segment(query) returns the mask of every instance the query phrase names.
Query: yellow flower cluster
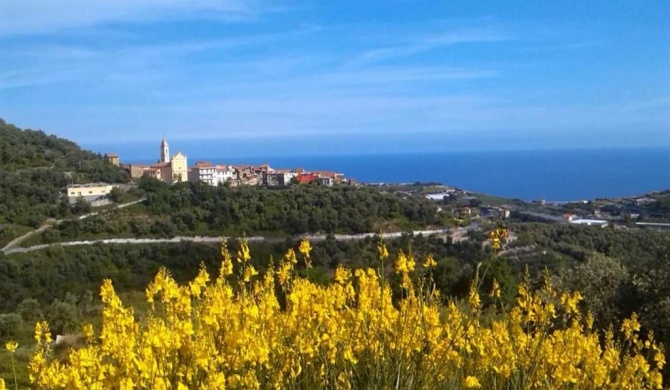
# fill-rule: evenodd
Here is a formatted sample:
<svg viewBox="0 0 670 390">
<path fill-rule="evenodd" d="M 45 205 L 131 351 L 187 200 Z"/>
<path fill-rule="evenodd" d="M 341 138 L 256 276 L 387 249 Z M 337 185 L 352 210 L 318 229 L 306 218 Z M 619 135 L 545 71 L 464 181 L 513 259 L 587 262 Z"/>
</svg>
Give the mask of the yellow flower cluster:
<svg viewBox="0 0 670 390">
<path fill-rule="evenodd" d="M 102 285 L 101 296 L 104 303 L 102 327 L 95 333 L 90 326 L 82 330 L 88 341 L 87 346 L 71 351 L 65 361 L 54 358 L 46 323 L 38 323 L 35 330 L 38 347 L 30 363 L 30 379 L 40 389 L 290 389 L 364 389 L 368 388 L 433 389 L 483 388 L 488 389 L 661 389 L 664 354 L 651 337 L 643 342 L 638 335 L 639 325 L 635 316 L 623 323 L 624 340 L 617 342 L 611 330 L 602 339 L 576 307 L 581 297 L 574 293 L 559 297 L 548 282 L 540 291 L 531 291 L 527 280 L 520 285 L 517 306 L 493 317 L 481 315 L 477 288 L 473 288 L 466 302 L 449 301 L 445 304 L 434 294 L 426 296 L 409 283 L 401 301 L 393 302 L 391 288 L 374 269 L 352 271 L 340 266 L 335 272 L 335 283 L 323 287 L 293 275 L 298 263 L 293 250 L 262 277 L 250 271 L 248 247 L 243 243 L 238 255 L 238 284 L 229 279 L 233 271 L 229 251 L 223 245 L 221 273 L 212 281 L 203 267 L 189 285 L 178 285 L 166 270 L 161 270 L 146 291 L 151 308 L 147 318 L 139 321 L 132 309 L 123 305 L 108 279 Z M 410 275 L 416 266 L 411 256 L 400 253 L 395 269 L 401 275 Z M 308 263 L 310 245 L 305 240 L 298 250 Z M 435 267 L 432 256 L 423 263 L 425 267 Z M 380 245 L 380 258 L 386 258 L 385 248 Z"/>
<path fill-rule="evenodd" d="M 497 228 L 489 233 L 489 237 L 491 240 L 491 244 L 492 248 L 496 253 L 502 249 L 502 239 L 507 239 L 509 235 L 508 229 L 502 226 L 498 226 Z"/>
<path fill-rule="evenodd" d="M 5 345 L 6 350 L 11 353 L 14 353 L 18 347 L 18 343 L 14 341 L 8 341 Z"/>
</svg>

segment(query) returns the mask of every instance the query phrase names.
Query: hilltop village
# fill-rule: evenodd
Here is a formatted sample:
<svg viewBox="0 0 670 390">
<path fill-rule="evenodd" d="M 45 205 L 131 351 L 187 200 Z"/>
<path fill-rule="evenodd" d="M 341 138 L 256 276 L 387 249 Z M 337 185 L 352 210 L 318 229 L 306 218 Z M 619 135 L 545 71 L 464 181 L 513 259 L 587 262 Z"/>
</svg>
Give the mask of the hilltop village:
<svg viewBox="0 0 670 390">
<path fill-rule="evenodd" d="M 668 192 L 654 193 L 632 198 L 586 200 L 557 204 L 541 201 L 530 202 L 489 196 L 442 185 L 377 183 L 368 183 L 368 187 L 379 187 L 402 197 L 424 197 L 451 211 L 464 224 L 477 220 L 543 221 L 603 227 L 609 226 L 617 228 L 642 227 L 666 229 L 670 228 L 666 202 L 670 199 Z M 269 164 L 247 165 L 214 164 L 207 161 L 199 161 L 189 168 L 186 154 L 179 152 L 171 155 L 167 140 L 163 138 L 160 144 L 160 157 L 155 164 L 122 164 L 117 154 L 109 153 L 105 156 L 110 163 L 125 170 L 132 179 L 150 177 L 167 183 L 192 182 L 202 182 L 212 186 L 226 185 L 230 187 L 251 186 L 281 187 L 309 183 L 315 183 L 326 187 L 336 185 L 361 185 L 352 179 L 345 179 L 344 174 L 330 171 L 308 171 L 302 168 L 288 169 L 273 169 Z M 87 183 L 68 185 L 67 194 L 71 205 L 81 198 L 95 207 L 109 204 L 111 192 L 116 185 L 104 183 Z"/>
<path fill-rule="evenodd" d="M 138 179 L 142 177 L 151 177 L 167 183 L 186 182 L 203 182 L 213 186 L 226 185 L 233 187 L 248 185 L 284 186 L 314 182 L 322 185 L 329 186 L 336 184 L 353 184 L 354 180 L 345 180 L 344 174 L 330 171 L 308 171 L 302 168 L 288 169 L 273 169 L 267 164 L 257 165 L 232 165 L 222 164 L 216 165 L 206 161 L 199 161 L 189 168 L 186 154 L 179 152 L 171 156 L 167 140 L 163 138 L 160 144 L 160 159 L 154 164 L 121 164 L 118 154 L 110 153 L 105 156 L 109 162 L 126 170 L 132 179 Z"/>
</svg>

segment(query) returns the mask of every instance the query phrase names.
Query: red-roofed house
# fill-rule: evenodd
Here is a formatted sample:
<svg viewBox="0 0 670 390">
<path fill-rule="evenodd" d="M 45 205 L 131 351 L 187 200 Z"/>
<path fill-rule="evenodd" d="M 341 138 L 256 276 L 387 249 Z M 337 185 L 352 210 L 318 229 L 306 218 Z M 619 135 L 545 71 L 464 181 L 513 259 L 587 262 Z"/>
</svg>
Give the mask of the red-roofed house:
<svg viewBox="0 0 670 390">
<path fill-rule="evenodd" d="M 216 167 L 210 162 L 198 161 L 200 162 L 196 162 L 195 167 L 192 167 L 189 173 L 189 177 L 188 178 L 190 182 L 197 182 L 201 181 L 207 184 L 211 185 L 215 185 L 219 184 L 215 182 Z"/>
<path fill-rule="evenodd" d="M 297 178 L 298 182 L 302 184 L 304 183 L 308 183 L 319 178 L 319 175 L 315 173 L 310 173 L 304 172 L 302 173 L 298 173 Z"/>
<path fill-rule="evenodd" d="M 107 161 L 116 166 L 120 166 L 120 162 L 118 154 L 114 153 L 107 153 L 106 156 L 105 155 Z"/>
</svg>

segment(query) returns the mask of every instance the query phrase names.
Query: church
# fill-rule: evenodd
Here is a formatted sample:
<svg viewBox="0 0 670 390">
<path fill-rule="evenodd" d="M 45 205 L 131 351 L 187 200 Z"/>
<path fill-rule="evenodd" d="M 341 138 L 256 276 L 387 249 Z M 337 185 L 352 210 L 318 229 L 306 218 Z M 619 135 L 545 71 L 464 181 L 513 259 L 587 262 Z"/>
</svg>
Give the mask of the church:
<svg viewBox="0 0 670 390">
<path fill-rule="evenodd" d="M 167 141 L 164 136 L 160 145 L 160 158 L 158 162 L 145 169 L 145 173 L 146 175 L 168 183 L 174 183 L 188 181 L 188 168 L 186 155 L 179 152 L 170 157 L 169 148 Z"/>
</svg>

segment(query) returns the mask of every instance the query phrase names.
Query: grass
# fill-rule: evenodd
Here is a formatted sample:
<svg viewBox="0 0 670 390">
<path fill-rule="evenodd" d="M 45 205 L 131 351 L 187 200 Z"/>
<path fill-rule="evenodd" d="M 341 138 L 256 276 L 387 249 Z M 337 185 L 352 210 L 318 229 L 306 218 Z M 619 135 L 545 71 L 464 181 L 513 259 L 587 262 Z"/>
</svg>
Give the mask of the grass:
<svg viewBox="0 0 670 390">
<path fill-rule="evenodd" d="M 482 202 L 482 205 L 499 206 L 508 205 L 516 203 L 516 201 L 512 199 L 501 197 L 485 194 L 472 193 L 472 195 Z"/>
</svg>

